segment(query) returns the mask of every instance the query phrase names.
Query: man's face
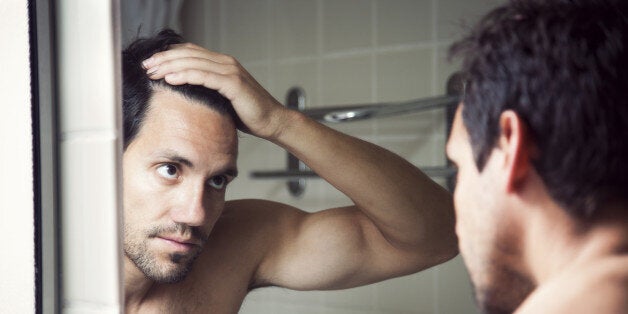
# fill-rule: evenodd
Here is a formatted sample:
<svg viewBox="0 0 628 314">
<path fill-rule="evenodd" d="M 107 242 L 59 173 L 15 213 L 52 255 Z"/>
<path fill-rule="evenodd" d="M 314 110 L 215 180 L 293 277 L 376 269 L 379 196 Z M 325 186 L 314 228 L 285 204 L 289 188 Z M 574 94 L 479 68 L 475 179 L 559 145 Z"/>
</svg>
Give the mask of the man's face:
<svg viewBox="0 0 628 314">
<path fill-rule="evenodd" d="M 234 124 L 230 118 L 201 104 L 193 102 L 174 92 L 166 90 L 157 90 L 150 101 L 142 127 L 123 155 L 124 254 L 148 277 L 159 282 L 176 282 L 182 280 L 189 270 L 194 259 L 200 252 L 223 208 L 226 184 L 236 176 L 237 136 Z"/>
<path fill-rule="evenodd" d="M 498 150 L 493 150 L 482 172 L 479 171 L 474 160 L 467 130 L 462 119 L 462 103 L 456 113 L 450 137 L 447 144 L 447 156 L 458 166 L 457 183 L 454 194 L 454 203 L 456 214 L 456 231 L 459 241 L 460 251 L 471 277 L 475 290 L 476 302 L 487 312 L 512 312 L 530 291 L 530 282 L 516 268 L 522 258 L 517 250 L 518 228 L 515 217 L 509 207 L 504 185 L 504 179 L 506 175 L 501 167 L 503 154 Z"/>
</svg>

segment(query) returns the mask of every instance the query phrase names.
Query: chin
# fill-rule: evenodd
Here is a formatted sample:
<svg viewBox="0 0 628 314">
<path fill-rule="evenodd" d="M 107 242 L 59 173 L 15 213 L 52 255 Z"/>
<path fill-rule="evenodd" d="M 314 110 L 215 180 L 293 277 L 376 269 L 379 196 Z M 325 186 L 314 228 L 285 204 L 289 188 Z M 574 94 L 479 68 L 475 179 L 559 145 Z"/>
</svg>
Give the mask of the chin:
<svg viewBox="0 0 628 314">
<path fill-rule="evenodd" d="M 159 283 L 175 283 L 183 281 L 191 270 L 194 257 L 188 257 L 178 254 L 170 254 L 168 259 L 160 262 L 161 266 L 141 270 L 145 273 L 144 274 L 152 280 Z"/>
<path fill-rule="evenodd" d="M 200 252 L 185 254 L 174 253 L 160 254 L 151 253 L 148 251 L 134 251 L 139 254 L 130 254 L 126 251 L 125 253 L 142 273 L 148 278 L 159 283 L 175 283 L 183 281 L 191 270 L 194 261 Z"/>
<path fill-rule="evenodd" d="M 472 282 L 474 289 L 475 298 L 478 306 L 484 313 L 492 314 L 497 313 L 513 313 L 530 294 L 535 288 L 533 282 L 522 274 L 506 267 L 494 268 L 484 270 L 492 272 L 483 276 L 477 276 L 484 280 L 480 281 L 476 278 L 472 278 Z"/>
</svg>

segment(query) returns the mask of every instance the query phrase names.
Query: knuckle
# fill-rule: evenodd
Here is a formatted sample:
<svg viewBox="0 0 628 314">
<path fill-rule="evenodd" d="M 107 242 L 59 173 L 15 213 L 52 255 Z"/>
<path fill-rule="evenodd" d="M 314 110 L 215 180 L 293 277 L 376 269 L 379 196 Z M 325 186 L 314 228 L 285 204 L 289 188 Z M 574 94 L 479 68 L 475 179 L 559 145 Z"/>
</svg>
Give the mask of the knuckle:
<svg viewBox="0 0 628 314">
<path fill-rule="evenodd" d="M 164 52 L 162 51 L 163 52 L 158 52 L 154 54 L 150 57 L 154 58 L 152 59 L 158 62 L 163 58 Z"/>
<path fill-rule="evenodd" d="M 236 65 L 231 64 L 226 67 L 226 73 L 233 75 L 237 75 L 240 71 L 239 72 L 239 67 Z"/>
<path fill-rule="evenodd" d="M 230 55 L 224 55 L 223 60 L 223 62 L 229 64 L 233 65 L 238 64 L 238 62 L 236 58 Z"/>
<path fill-rule="evenodd" d="M 242 86 L 244 84 L 244 80 L 241 75 L 235 74 L 230 74 L 229 76 L 229 80 L 233 86 L 237 88 L 238 87 Z"/>
</svg>

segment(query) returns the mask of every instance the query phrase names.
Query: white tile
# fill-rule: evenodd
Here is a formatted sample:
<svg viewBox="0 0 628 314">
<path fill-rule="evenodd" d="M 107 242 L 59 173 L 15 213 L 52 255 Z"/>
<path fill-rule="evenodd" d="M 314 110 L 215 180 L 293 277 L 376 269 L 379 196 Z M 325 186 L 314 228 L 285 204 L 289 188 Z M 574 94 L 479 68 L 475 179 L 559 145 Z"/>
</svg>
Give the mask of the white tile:
<svg viewBox="0 0 628 314">
<path fill-rule="evenodd" d="M 241 314 L 277 314 L 276 304 L 267 300 L 259 300 L 250 298 L 251 292 L 245 299 L 238 313 Z"/>
<path fill-rule="evenodd" d="M 223 36 L 220 40 L 225 44 L 221 48 L 224 52 L 233 55 L 242 62 L 265 60 L 270 57 L 270 13 L 268 0 L 253 1 L 241 0 L 230 0 L 221 2 L 224 6 L 221 11 L 226 15 L 221 17 L 224 21 L 225 28 L 222 32 Z"/>
<path fill-rule="evenodd" d="M 309 314 L 322 314 L 326 313 L 324 308 L 320 307 L 321 306 L 316 306 L 316 303 L 311 303 L 308 305 L 303 305 L 281 304 L 277 304 L 276 311 L 275 313 L 288 313 Z"/>
<path fill-rule="evenodd" d="M 444 131 L 441 129 L 436 127 L 436 122 L 433 115 L 430 111 L 425 111 L 421 112 L 414 112 L 401 115 L 377 119 L 377 135 L 383 139 L 392 138 L 408 139 L 419 138 L 425 139 L 430 138 Z"/>
<path fill-rule="evenodd" d="M 437 0 L 437 34 L 439 40 L 450 39 L 457 39 L 479 20 L 483 16 L 493 8 L 506 1 L 500 0 L 467 0 L 463 1 L 457 0 Z"/>
<path fill-rule="evenodd" d="M 59 50 L 57 54 L 59 61 L 58 71 L 59 79 L 59 127 L 61 132 L 85 131 L 90 130 L 114 130 L 116 126 L 116 109 L 114 105 L 117 101 L 114 91 L 117 83 L 115 77 L 115 60 L 119 51 L 114 51 L 114 45 L 111 24 L 111 15 L 101 14 L 111 10 L 111 3 L 107 1 L 75 4 L 70 1 L 60 3 L 59 31 Z M 89 6 L 89 10 L 81 5 Z"/>
<path fill-rule="evenodd" d="M 314 55 L 317 51 L 317 2 L 309 0 L 273 0 L 272 3 L 273 24 L 272 41 L 273 54 L 275 58 L 284 58 Z"/>
<path fill-rule="evenodd" d="M 285 102 L 286 96 L 290 88 L 295 87 L 300 87 L 304 92 L 306 99 L 306 108 L 321 106 L 320 101 L 317 92 L 318 92 L 317 73 L 317 65 L 315 61 L 306 61 L 294 64 L 281 64 L 273 66 L 271 71 L 274 83 L 273 89 L 271 92 L 275 98 L 279 100 L 283 104 L 287 103 Z"/>
<path fill-rule="evenodd" d="M 371 1 L 367 0 L 327 0 L 323 2 L 323 48 L 325 52 L 331 52 L 351 49 L 372 47 L 372 32 Z"/>
<path fill-rule="evenodd" d="M 438 306 L 440 313 L 480 313 L 474 304 L 470 280 L 463 263 L 462 257 L 459 256 L 441 265 L 437 266 L 438 272 Z"/>
<path fill-rule="evenodd" d="M 377 37 L 379 46 L 416 43 L 423 42 L 432 39 L 433 20 L 432 7 L 432 0 L 377 0 L 377 26 L 378 32 Z"/>
<path fill-rule="evenodd" d="M 369 311 L 375 308 L 375 304 L 374 297 L 375 289 L 374 285 L 370 285 L 343 290 L 333 291 L 326 292 L 324 296 L 325 307 L 342 308 L 353 310 L 358 310 Z"/>
<path fill-rule="evenodd" d="M 287 289 L 276 289 L 275 294 L 273 300 L 280 304 L 289 304 L 293 306 L 301 307 L 309 305 L 323 305 L 323 293 L 319 291 L 298 291 Z M 302 313 L 300 312 L 287 312 L 279 310 L 282 307 L 280 306 L 277 312 L 286 313 Z"/>
<path fill-rule="evenodd" d="M 120 217 L 118 211 L 116 174 L 118 165 L 116 155 L 117 144 L 115 140 L 72 139 L 61 142 L 60 152 L 61 156 L 61 211 L 63 254 L 63 271 L 61 279 L 64 283 L 63 297 L 68 300 L 90 302 L 101 304 L 118 304 L 119 300 L 120 276 L 118 264 L 120 256 L 119 245 L 118 221 Z"/>
<path fill-rule="evenodd" d="M 385 53 L 378 55 L 377 59 L 378 73 L 377 95 L 379 100 L 384 102 L 399 101 L 405 101 L 435 95 L 432 93 L 433 63 L 434 49 L 430 48 L 425 48 L 406 51 Z"/>
<path fill-rule="evenodd" d="M 321 85 L 321 98 L 322 106 L 363 103 L 371 103 L 371 82 L 373 73 L 370 56 L 358 56 L 326 60 L 322 63 Z"/>
<path fill-rule="evenodd" d="M 219 0 L 210 0 L 206 1 L 184 1 L 182 5 L 180 14 L 181 28 L 181 33 L 186 40 L 197 44 L 208 49 L 220 52 L 220 13 Z"/>
<path fill-rule="evenodd" d="M 323 310 L 322 314 L 383 314 L 379 311 L 375 310 L 355 309 L 339 307 L 325 307 L 321 310 Z M 398 313 L 393 313 L 396 314 Z"/>
<path fill-rule="evenodd" d="M 436 293 L 434 288 L 433 279 L 433 275 L 431 270 L 424 270 L 422 272 L 412 275 L 385 281 L 375 285 L 378 296 L 378 302 L 377 309 L 383 312 L 403 312 L 426 313 L 431 313 L 433 309 L 434 298 Z"/>
</svg>

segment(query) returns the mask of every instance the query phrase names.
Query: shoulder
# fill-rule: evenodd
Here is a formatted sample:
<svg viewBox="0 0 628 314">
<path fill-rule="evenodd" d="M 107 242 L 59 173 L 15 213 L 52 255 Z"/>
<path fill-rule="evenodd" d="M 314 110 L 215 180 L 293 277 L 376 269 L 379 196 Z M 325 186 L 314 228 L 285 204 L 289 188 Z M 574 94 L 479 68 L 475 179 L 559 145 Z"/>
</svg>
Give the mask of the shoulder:
<svg viewBox="0 0 628 314">
<path fill-rule="evenodd" d="M 572 268 L 549 282 L 538 287 L 536 291 L 525 301 L 516 313 L 537 313 L 541 312 L 556 313 L 628 313 L 628 267 L 628 255 L 610 257 L 600 260 L 585 267 Z"/>
<path fill-rule="evenodd" d="M 287 221 L 293 223 L 307 215 L 307 213 L 292 206 L 277 202 L 258 199 L 243 199 L 239 200 L 226 201 L 223 213 L 217 223 L 218 229 L 223 225 L 227 226 L 231 229 L 247 229 L 253 227 L 265 229 L 266 228 L 274 229 Z"/>
<path fill-rule="evenodd" d="M 274 246 L 278 245 L 280 241 L 288 236 L 291 231 L 303 221 L 307 213 L 289 205 L 271 201 L 256 199 L 226 201 L 224 210 L 211 232 L 208 244 L 221 251 L 232 251 L 237 250 L 241 256 L 258 257 L 264 254 Z"/>
</svg>

